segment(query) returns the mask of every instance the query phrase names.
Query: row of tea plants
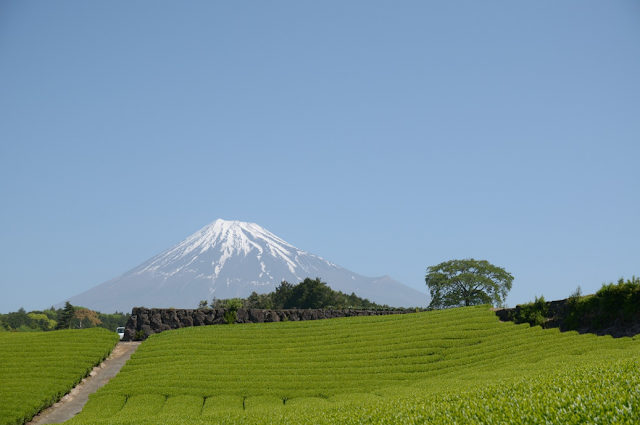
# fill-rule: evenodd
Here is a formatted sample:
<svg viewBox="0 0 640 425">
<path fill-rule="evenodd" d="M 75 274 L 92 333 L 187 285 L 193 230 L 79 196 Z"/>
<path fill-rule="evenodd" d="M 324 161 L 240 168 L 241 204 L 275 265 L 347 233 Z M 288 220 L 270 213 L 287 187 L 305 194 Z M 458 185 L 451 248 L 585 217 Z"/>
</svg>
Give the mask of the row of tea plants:
<svg viewBox="0 0 640 425">
<path fill-rule="evenodd" d="M 71 424 L 305 423 L 637 423 L 640 419 L 640 339 L 601 337 L 500 322 L 487 305 L 404 315 L 359 317 L 310 322 L 294 322 L 187 328 L 155 335 L 144 342 L 118 375 L 91 397 L 83 412 L 71 420 Z"/>
<path fill-rule="evenodd" d="M 91 372 L 92 368 L 106 358 L 118 341 L 118 335 L 103 328 L 93 328 L 82 330 L 63 330 L 50 332 L 28 333 L 7 332 L 0 334 L 0 425 L 22 424 L 30 420 L 38 412 L 56 402 Z"/>
</svg>

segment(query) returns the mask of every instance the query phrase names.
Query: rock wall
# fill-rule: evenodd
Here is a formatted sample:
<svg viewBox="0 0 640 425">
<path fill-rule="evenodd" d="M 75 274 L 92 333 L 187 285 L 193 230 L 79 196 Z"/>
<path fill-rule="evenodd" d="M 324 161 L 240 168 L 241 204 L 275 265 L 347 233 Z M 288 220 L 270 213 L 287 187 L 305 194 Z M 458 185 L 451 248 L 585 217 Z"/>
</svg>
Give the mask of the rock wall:
<svg viewBox="0 0 640 425">
<path fill-rule="evenodd" d="M 624 320 L 620 317 L 616 317 L 601 321 L 600 326 L 590 326 L 582 325 L 575 329 L 578 333 L 592 333 L 600 336 L 609 335 L 615 338 L 626 337 L 631 337 L 640 334 L 640 316 L 637 316 L 630 320 Z M 565 300 L 547 302 L 548 312 L 543 328 L 558 328 L 563 332 L 571 330 L 565 326 L 565 319 L 569 313 L 569 309 L 566 298 Z M 496 315 L 503 321 L 515 321 L 521 307 L 516 305 L 516 308 L 504 309 L 499 309 L 495 311 Z"/>
<path fill-rule="evenodd" d="M 226 324 L 225 315 L 226 309 L 149 309 L 142 307 L 137 307 L 133 309 L 125 330 L 123 341 L 131 341 L 136 339 L 136 334 L 142 331 L 145 339 L 150 335 L 164 331 L 185 327 Z M 315 309 L 297 309 L 275 310 L 249 309 L 237 309 L 235 323 L 261 323 L 287 321 L 296 321 L 317 320 L 344 317 L 401 314 L 416 312 L 414 310 L 393 310 L 389 311 L 340 309 L 333 310 Z"/>
<path fill-rule="evenodd" d="M 567 300 L 561 300 L 557 301 L 546 302 L 548 308 L 547 321 L 544 327 L 547 328 L 559 328 L 563 331 L 565 331 L 564 323 L 564 319 L 568 313 Z M 518 314 L 522 306 L 519 305 L 514 308 L 498 309 L 495 312 L 501 321 L 513 321 Z"/>
</svg>

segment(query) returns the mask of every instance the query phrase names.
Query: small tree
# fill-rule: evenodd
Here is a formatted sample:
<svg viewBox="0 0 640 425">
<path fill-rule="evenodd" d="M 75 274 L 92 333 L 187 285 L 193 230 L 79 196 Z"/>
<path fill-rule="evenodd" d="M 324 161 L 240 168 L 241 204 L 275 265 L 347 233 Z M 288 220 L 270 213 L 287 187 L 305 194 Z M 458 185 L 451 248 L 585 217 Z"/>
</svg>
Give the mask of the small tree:
<svg viewBox="0 0 640 425">
<path fill-rule="evenodd" d="M 254 291 L 248 298 L 243 301 L 244 308 L 273 309 L 273 303 L 272 294 L 259 294 Z"/>
<path fill-rule="evenodd" d="M 487 304 L 502 305 L 508 293 L 512 286 L 513 276 L 500 267 L 495 266 L 484 260 L 476 260 L 472 259 L 452 260 L 428 268 L 425 280 L 430 292 L 432 300 L 429 307 L 436 308 L 444 308 Z"/>
<path fill-rule="evenodd" d="M 1 320 L 0 321 L 0 332 L 11 331 L 11 327 L 5 322 Z"/>
<path fill-rule="evenodd" d="M 66 329 L 71 327 L 72 321 L 74 317 L 75 311 L 74 307 L 67 301 L 63 309 L 60 313 L 56 329 Z"/>
<path fill-rule="evenodd" d="M 81 308 L 74 312 L 74 317 L 78 322 L 77 328 L 82 329 L 84 320 L 88 320 L 91 325 L 96 326 L 101 323 L 100 319 L 97 316 L 96 312 L 85 308 Z"/>
<path fill-rule="evenodd" d="M 237 313 L 238 309 L 242 308 L 243 304 L 242 299 L 238 298 L 227 299 L 223 308 L 227 309 L 226 310 L 224 317 L 227 324 L 234 324 L 237 318 Z"/>
<path fill-rule="evenodd" d="M 207 300 L 201 300 L 199 303 L 198 309 L 206 309 L 208 307 L 208 303 Z"/>
<path fill-rule="evenodd" d="M 294 285 L 290 284 L 286 280 L 282 280 L 280 285 L 277 287 L 273 296 L 273 300 L 274 308 L 279 309 L 285 308 L 285 306 L 291 296 Z"/>
<path fill-rule="evenodd" d="M 537 297 L 536 295 L 535 302 L 517 306 L 516 314 L 514 319 L 515 323 L 528 323 L 532 326 L 540 326 L 544 328 L 546 322 L 549 309 L 547 304 L 543 296 Z"/>
</svg>

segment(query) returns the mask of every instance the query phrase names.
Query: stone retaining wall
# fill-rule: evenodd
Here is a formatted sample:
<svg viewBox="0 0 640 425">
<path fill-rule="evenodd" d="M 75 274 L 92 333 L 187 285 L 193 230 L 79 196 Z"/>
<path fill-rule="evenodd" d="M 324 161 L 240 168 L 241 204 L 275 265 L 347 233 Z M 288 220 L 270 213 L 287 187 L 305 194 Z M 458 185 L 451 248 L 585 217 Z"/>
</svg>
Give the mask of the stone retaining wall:
<svg viewBox="0 0 640 425">
<path fill-rule="evenodd" d="M 610 335 L 615 338 L 626 337 L 632 337 L 640 334 L 640 315 L 626 320 L 621 316 L 604 318 L 600 322 L 600 327 L 593 326 L 579 325 L 576 331 L 581 334 L 586 333 L 591 333 L 601 336 L 606 335 Z M 543 326 L 545 328 L 559 328 L 562 332 L 570 330 L 565 325 L 565 320 L 570 312 L 566 298 L 565 300 L 547 302 L 548 310 L 546 321 Z M 515 317 L 517 317 L 521 306 L 516 306 L 516 308 L 504 309 L 500 309 L 495 312 L 501 321 L 515 321 Z"/>
<path fill-rule="evenodd" d="M 548 308 L 547 321 L 544 327 L 547 328 L 559 328 L 563 331 L 565 331 L 564 323 L 564 319 L 568 313 L 567 300 L 560 300 L 556 301 L 551 301 L 546 303 Z M 520 311 L 521 307 L 520 304 L 514 308 L 500 309 L 495 311 L 496 315 L 500 318 L 501 321 L 513 321 Z"/>
<path fill-rule="evenodd" d="M 168 330 L 194 326 L 226 324 L 225 315 L 226 309 L 149 309 L 142 307 L 137 307 L 133 309 L 125 330 L 123 341 L 130 341 L 136 339 L 136 334 L 140 331 L 144 332 L 144 339 L 153 334 Z M 394 310 L 390 311 L 339 309 L 334 310 L 314 309 L 296 309 L 274 310 L 250 309 L 237 309 L 235 323 L 263 323 L 270 322 L 315 320 L 345 317 L 402 314 L 415 312 L 415 310 Z"/>
</svg>

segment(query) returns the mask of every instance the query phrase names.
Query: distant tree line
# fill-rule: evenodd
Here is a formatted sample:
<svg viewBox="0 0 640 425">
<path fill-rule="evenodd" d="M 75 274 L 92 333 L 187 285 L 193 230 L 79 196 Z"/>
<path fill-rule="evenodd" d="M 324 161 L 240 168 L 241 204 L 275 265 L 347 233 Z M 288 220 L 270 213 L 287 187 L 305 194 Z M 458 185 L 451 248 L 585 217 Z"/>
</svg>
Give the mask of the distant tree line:
<svg viewBox="0 0 640 425">
<path fill-rule="evenodd" d="M 112 314 L 101 313 L 78 306 L 74 306 L 67 302 L 63 308 L 55 309 L 54 307 L 44 310 L 35 310 L 27 313 L 22 307 L 17 312 L 12 312 L 5 314 L 0 314 L 0 332 L 5 331 L 31 332 L 48 331 L 63 329 L 78 329 L 96 327 L 102 327 L 113 331 L 120 326 L 125 326 L 131 313 L 125 313 L 116 312 Z"/>
<path fill-rule="evenodd" d="M 303 282 L 292 284 L 283 280 L 274 292 L 264 294 L 252 293 L 248 298 L 218 299 L 214 298 L 210 304 L 205 300 L 200 302 L 199 308 L 225 308 L 235 311 L 239 308 L 253 308 L 275 310 L 295 308 L 308 309 L 340 309 L 349 308 L 354 309 L 391 310 L 395 309 L 386 305 L 381 305 L 364 298 L 360 298 L 354 293 L 348 295 L 340 291 L 335 291 L 319 278 L 314 279 L 306 278 Z"/>
</svg>

